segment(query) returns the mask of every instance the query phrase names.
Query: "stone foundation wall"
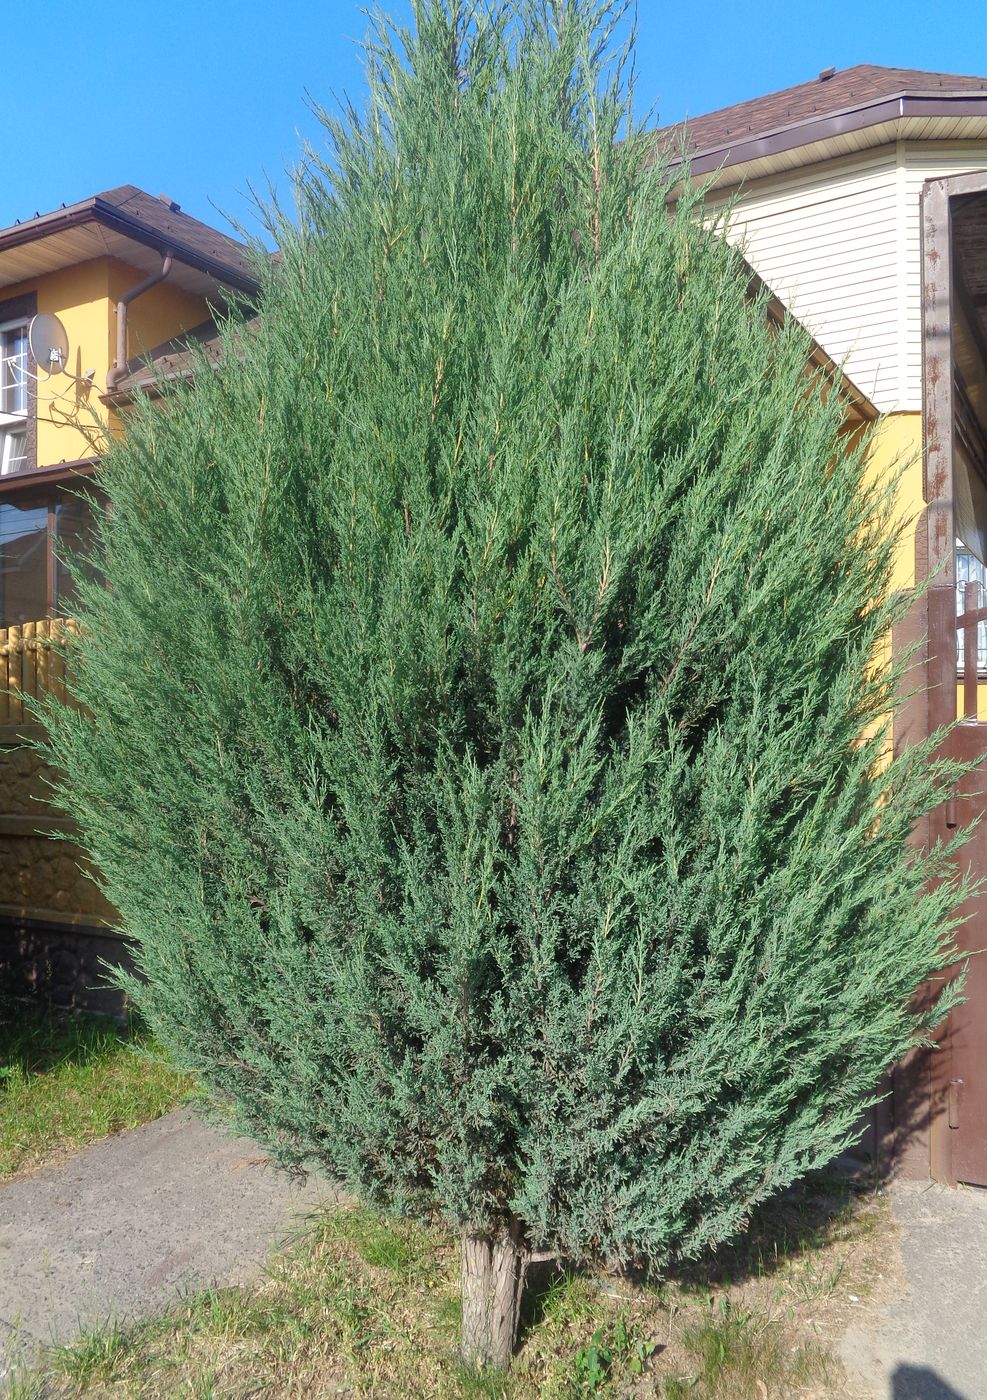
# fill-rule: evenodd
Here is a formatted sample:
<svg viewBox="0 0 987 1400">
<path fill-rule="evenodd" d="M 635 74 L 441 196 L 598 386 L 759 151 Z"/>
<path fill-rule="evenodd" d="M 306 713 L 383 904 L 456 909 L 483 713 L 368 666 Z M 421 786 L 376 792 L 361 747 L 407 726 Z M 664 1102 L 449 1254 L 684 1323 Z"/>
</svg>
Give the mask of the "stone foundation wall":
<svg viewBox="0 0 987 1400">
<path fill-rule="evenodd" d="M 24 997 L 49 1002 L 61 1008 L 121 1016 L 125 1010 L 125 998 L 118 989 L 106 987 L 107 971 L 103 964 L 131 967 L 126 940 L 105 929 L 40 924 L 35 922 L 13 923 L 3 919 L 0 923 L 0 993 L 13 997 Z"/>
</svg>

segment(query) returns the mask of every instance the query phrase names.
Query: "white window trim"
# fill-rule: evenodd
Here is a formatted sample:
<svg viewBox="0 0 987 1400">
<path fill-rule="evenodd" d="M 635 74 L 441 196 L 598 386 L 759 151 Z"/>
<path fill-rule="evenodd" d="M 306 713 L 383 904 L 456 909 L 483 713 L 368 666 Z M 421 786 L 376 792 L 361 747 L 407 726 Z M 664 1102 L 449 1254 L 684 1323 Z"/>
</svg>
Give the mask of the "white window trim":
<svg viewBox="0 0 987 1400">
<path fill-rule="evenodd" d="M 26 469 L 27 465 L 26 455 L 30 408 L 30 395 L 28 391 L 25 414 L 12 414 L 0 411 L 0 476 L 13 474 Z M 29 318 L 23 316 L 0 323 L 0 344 L 6 332 L 22 328 L 26 331 L 29 324 Z M 13 455 L 14 447 L 20 437 L 24 443 L 23 449 L 16 459 Z M 2 377 L 0 377 L 0 388 L 2 388 Z"/>
</svg>

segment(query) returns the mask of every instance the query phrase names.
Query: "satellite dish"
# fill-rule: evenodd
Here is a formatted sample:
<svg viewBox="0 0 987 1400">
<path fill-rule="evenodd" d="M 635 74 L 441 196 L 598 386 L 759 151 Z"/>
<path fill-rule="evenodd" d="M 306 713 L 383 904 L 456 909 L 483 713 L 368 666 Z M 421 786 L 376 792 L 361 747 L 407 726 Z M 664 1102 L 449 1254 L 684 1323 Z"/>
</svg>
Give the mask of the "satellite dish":
<svg viewBox="0 0 987 1400">
<path fill-rule="evenodd" d="M 58 317 L 47 312 L 33 316 L 28 331 L 28 340 L 31 354 L 40 369 L 49 373 L 68 372 L 68 360 L 69 344 L 66 331 Z"/>
</svg>

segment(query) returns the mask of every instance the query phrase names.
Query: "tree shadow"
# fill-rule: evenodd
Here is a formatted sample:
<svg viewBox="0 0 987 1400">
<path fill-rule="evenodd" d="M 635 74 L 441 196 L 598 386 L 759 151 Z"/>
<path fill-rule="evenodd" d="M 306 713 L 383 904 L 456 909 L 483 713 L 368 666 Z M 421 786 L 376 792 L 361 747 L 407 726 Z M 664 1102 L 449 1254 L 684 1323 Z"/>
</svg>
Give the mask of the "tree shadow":
<svg viewBox="0 0 987 1400">
<path fill-rule="evenodd" d="M 22 1000 L 0 997 L 0 1089 L 4 1079 L 15 1075 L 29 1077 L 63 1064 L 82 1065 L 105 1055 L 110 1048 L 121 1042 L 140 1038 L 142 1030 L 133 1017 L 125 1026 L 114 1018 L 92 1015 L 73 1015 L 54 1008 L 36 1006 Z"/>
<path fill-rule="evenodd" d="M 544 1321 L 559 1293 L 576 1275 L 576 1271 L 558 1259 L 534 1261 L 528 1268 L 521 1304 L 518 1334 L 520 1342 Z"/>
<path fill-rule="evenodd" d="M 859 1203 L 873 1197 L 880 1182 L 870 1167 L 852 1174 L 834 1167 L 814 1173 L 755 1209 L 745 1229 L 731 1240 L 692 1261 L 683 1262 L 671 1270 L 667 1278 L 687 1292 L 723 1288 L 773 1274 L 788 1263 L 850 1235 L 858 1227 Z M 640 1281 L 649 1282 L 645 1274 Z"/>
<path fill-rule="evenodd" d="M 755 1210 L 745 1230 L 734 1239 L 691 1261 L 685 1261 L 657 1276 L 644 1269 L 626 1268 L 620 1276 L 629 1287 L 661 1291 L 667 1284 L 686 1293 L 704 1294 L 772 1275 L 787 1264 L 841 1239 L 850 1239 L 861 1227 L 860 1205 L 873 1197 L 880 1181 L 871 1167 L 854 1173 L 835 1167 L 811 1174 Z M 584 1280 L 592 1286 L 600 1281 L 598 1270 L 578 1268 L 561 1259 L 535 1261 L 529 1267 L 520 1316 L 519 1345 L 564 1303 L 564 1294 Z"/>
<path fill-rule="evenodd" d="M 892 1386 L 890 1400 L 974 1400 L 974 1397 L 964 1396 L 945 1381 L 935 1371 L 927 1367 L 904 1364 L 896 1367 L 892 1377 Z"/>
</svg>

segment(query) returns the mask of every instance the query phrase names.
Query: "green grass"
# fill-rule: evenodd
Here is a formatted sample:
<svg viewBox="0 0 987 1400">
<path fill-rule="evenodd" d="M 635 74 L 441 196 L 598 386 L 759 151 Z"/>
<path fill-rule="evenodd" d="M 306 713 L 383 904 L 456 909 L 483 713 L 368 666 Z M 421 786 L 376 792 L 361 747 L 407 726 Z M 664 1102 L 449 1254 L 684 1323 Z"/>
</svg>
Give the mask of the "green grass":
<svg viewBox="0 0 987 1400">
<path fill-rule="evenodd" d="M 0 1001 L 0 1179 L 41 1165 L 109 1134 L 155 1119 L 173 1107 L 191 1088 L 191 1080 L 171 1068 L 149 1035 L 134 1023 L 123 1027 L 105 1018 L 60 1015 L 10 1001 Z"/>
<path fill-rule="evenodd" d="M 827 1351 L 810 1337 L 794 1341 L 782 1319 L 768 1311 L 741 1307 L 722 1296 L 707 1314 L 683 1327 L 680 1345 L 689 1361 L 689 1377 L 670 1377 L 664 1381 L 663 1400 L 734 1400 L 748 1396 L 798 1396 L 807 1388 L 834 1383 L 837 1369 Z"/>
</svg>

